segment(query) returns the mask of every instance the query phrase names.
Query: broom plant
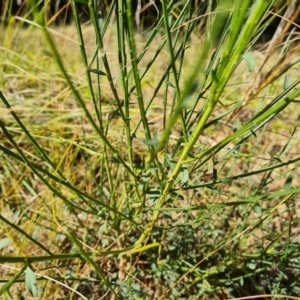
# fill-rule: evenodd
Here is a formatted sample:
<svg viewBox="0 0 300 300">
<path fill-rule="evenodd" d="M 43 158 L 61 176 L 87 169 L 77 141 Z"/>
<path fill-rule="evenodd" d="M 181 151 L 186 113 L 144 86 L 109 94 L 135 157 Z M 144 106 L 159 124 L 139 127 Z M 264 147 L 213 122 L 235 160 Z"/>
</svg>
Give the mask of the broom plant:
<svg viewBox="0 0 300 300">
<path fill-rule="evenodd" d="M 277 14 L 278 2 L 258 0 L 206 2 L 161 0 L 161 11 L 153 0 L 148 3 L 157 13 L 155 24 L 140 34 L 141 28 L 135 28 L 134 19 L 142 16 L 133 13 L 131 1 L 112 1 L 105 12 L 99 12 L 95 1 L 71 0 L 76 38 L 65 56 L 58 45 L 56 29 L 48 27 L 44 11 L 38 8 L 36 1 L 30 0 L 29 4 L 35 20 L 19 19 L 30 24 L 26 30 L 43 35 L 49 67 L 45 81 L 63 82 L 64 88 L 57 98 L 43 97 L 44 81 L 38 84 L 42 109 L 28 115 L 17 107 L 8 91 L 9 76 L 2 77 L 3 89 L 0 94 L 4 112 L 0 118 L 1 137 L 1 192 L 2 202 L 0 247 L 3 252 L 0 259 L 4 270 L 14 263 L 14 273 L 6 271 L 0 293 L 10 300 L 25 281 L 29 295 L 49 299 L 51 293 L 72 299 L 75 294 L 83 299 L 118 298 L 142 299 L 211 298 L 224 299 L 248 295 L 271 294 L 280 297 L 298 295 L 300 287 L 296 282 L 299 275 L 296 265 L 299 252 L 296 233 L 299 186 L 294 181 L 298 165 L 297 144 L 299 80 L 295 74 L 300 62 L 291 35 L 284 39 L 274 39 L 266 52 L 260 51 L 258 39 L 268 26 L 270 15 Z M 81 3 L 87 4 L 90 17 L 88 26 L 80 21 L 79 7 Z M 11 59 L 12 45 L 5 38 L 3 60 Z M 2 71 L 18 73 L 17 68 L 1 63 Z M 12 190 L 19 193 L 17 204 L 11 203 Z M 59 112 L 59 107 L 72 107 L 70 115 Z M 39 75 L 46 65 L 27 71 Z M 286 18 L 284 33 L 290 32 L 291 24 Z M 72 55 L 80 60 L 77 65 L 70 63 Z M 28 62 L 24 60 L 22 68 L 29 69 Z M 52 112 L 55 122 L 46 116 Z M 269 269 L 276 264 L 277 272 Z M 284 4 L 289 8 L 293 2 Z"/>
</svg>

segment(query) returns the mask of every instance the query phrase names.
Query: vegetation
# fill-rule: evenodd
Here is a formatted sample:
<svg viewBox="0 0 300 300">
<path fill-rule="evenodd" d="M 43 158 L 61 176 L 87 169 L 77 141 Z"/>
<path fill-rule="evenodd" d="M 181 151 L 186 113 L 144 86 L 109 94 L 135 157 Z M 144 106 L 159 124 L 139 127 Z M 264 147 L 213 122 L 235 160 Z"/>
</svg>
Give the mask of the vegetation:
<svg viewBox="0 0 300 300">
<path fill-rule="evenodd" d="M 194 1 L 184 1 L 179 9 L 177 0 L 161 1 L 162 10 L 153 26 L 141 33 L 134 27 L 130 1 L 113 1 L 104 20 L 89 0 L 90 23 L 80 24 L 76 1 L 71 1 L 74 18 L 73 26 L 48 27 L 43 12 L 31 0 L 30 7 L 35 20 L 10 16 L 2 23 L 0 61 L 1 104 L 0 117 L 0 172 L 1 208 L 0 221 L 1 277 L 0 294 L 3 299 L 252 299 L 259 296 L 270 299 L 296 299 L 300 293 L 299 274 L 299 172 L 298 129 L 300 117 L 298 106 L 300 91 L 298 46 L 294 40 L 293 15 L 287 18 L 269 43 L 259 44 L 262 34 L 276 14 L 283 14 L 273 1 L 219 1 L 216 7 L 209 5 L 192 5 Z"/>
</svg>

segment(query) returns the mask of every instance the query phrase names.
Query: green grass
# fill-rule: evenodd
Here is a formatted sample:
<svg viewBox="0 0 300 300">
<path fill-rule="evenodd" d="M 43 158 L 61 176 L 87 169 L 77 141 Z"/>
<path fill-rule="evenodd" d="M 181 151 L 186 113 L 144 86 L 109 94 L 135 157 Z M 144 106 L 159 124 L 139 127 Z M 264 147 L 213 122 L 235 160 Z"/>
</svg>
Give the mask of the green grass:
<svg viewBox="0 0 300 300">
<path fill-rule="evenodd" d="M 283 41 L 278 40 L 268 50 L 257 42 L 273 6 L 269 2 L 258 0 L 232 4 L 224 0 L 213 10 L 209 7 L 192 8 L 187 0 L 179 10 L 175 1 L 163 2 L 161 15 L 153 27 L 139 35 L 134 28 L 127 0 L 113 3 L 99 31 L 96 11 L 90 2 L 91 23 L 81 25 L 78 19 L 77 4 L 71 1 L 76 23 L 63 27 L 47 27 L 43 18 L 33 7 L 34 21 L 11 17 L 0 34 L 0 83 L 2 87 L 0 97 L 0 171 L 1 211 L 0 218 L 1 278 L 0 293 L 4 299 L 130 299 L 236 299 L 261 295 L 269 299 L 296 299 L 300 293 L 299 276 L 299 183 L 298 124 L 299 70 L 298 45 L 292 42 L 291 34 Z M 202 23 L 204 14 L 208 14 L 207 22 Z M 23 21 L 28 27 L 20 26 Z"/>
</svg>

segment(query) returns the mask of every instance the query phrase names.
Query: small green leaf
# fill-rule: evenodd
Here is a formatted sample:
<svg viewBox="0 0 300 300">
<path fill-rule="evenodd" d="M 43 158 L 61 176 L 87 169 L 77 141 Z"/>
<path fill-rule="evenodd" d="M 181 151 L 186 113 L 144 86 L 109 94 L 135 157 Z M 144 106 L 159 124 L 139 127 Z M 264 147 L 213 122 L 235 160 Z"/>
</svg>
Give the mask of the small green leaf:
<svg viewBox="0 0 300 300">
<path fill-rule="evenodd" d="M 167 212 L 163 212 L 164 215 L 167 219 L 172 220 L 172 219 L 171 215 Z"/>
<path fill-rule="evenodd" d="M 219 191 L 213 187 L 209 185 L 205 187 L 210 190 L 212 192 L 217 195 L 220 195 Z"/>
<path fill-rule="evenodd" d="M 166 82 L 167 85 L 175 89 L 175 86 L 170 82 Z"/>
<path fill-rule="evenodd" d="M 151 198 L 157 198 L 161 196 L 161 192 L 157 189 L 152 189 L 154 190 L 150 190 L 145 193 Z"/>
<path fill-rule="evenodd" d="M 0 250 L 4 248 L 12 242 L 13 241 L 9 238 L 4 238 L 0 240 Z"/>
<path fill-rule="evenodd" d="M 53 56 L 51 52 L 45 49 L 43 49 L 42 52 L 45 56 L 52 57 Z"/>
<path fill-rule="evenodd" d="M 249 269 L 254 270 L 255 270 L 257 266 L 256 265 L 255 263 L 251 262 L 250 261 L 247 265 Z"/>
<path fill-rule="evenodd" d="M 238 119 L 234 122 L 234 132 L 236 132 L 240 127 L 240 123 Z"/>
<path fill-rule="evenodd" d="M 94 73 L 100 76 L 106 76 L 106 73 L 100 70 L 94 69 L 88 69 L 89 72 Z"/>
<path fill-rule="evenodd" d="M 140 181 L 143 183 L 145 183 L 149 182 L 150 178 L 150 174 L 146 173 L 142 173 L 141 178 L 140 176 Z"/>
<path fill-rule="evenodd" d="M 214 70 L 211 71 L 212 80 L 213 82 L 218 83 L 219 81 L 217 76 L 217 72 Z"/>
<path fill-rule="evenodd" d="M 255 67 L 256 60 L 254 54 L 251 52 L 247 52 L 243 54 L 243 57 L 247 65 L 249 71 L 252 72 L 254 71 Z"/>
<path fill-rule="evenodd" d="M 282 161 L 278 156 L 274 156 L 273 159 L 275 159 L 275 160 L 280 162 L 281 164 L 282 162 Z"/>
<path fill-rule="evenodd" d="M 112 119 L 116 117 L 120 117 L 121 115 L 119 111 L 117 110 L 113 110 L 109 112 L 109 118 Z"/>
<path fill-rule="evenodd" d="M 242 288 L 244 284 L 244 280 L 242 276 L 240 279 L 240 286 L 242 286 Z"/>
<path fill-rule="evenodd" d="M 176 162 L 170 154 L 166 154 L 165 159 L 166 157 L 166 162 L 171 169 L 171 170 L 175 170 L 174 169 L 176 165 Z"/>
<path fill-rule="evenodd" d="M 181 194 L 174 192 L 171 193 L 171 194 L 173 198 L 176 198 L 176 200 L 184 200 L 184 198 Z"/>
<path fill-rule="evenodd" d="M 153 138 L 150 140 L 143 140 L 143 143 L 148 146 L 155 146 L 157 145 L 159 141 L 158 140 L 158 136 L 155 134 Z"/>
<path fill-rule="evenodd" d="M 29 266 L 26 268 L 26 272 L 25 281 L 26 287 L 30 294 L 34 297 L 37 295 L 37 283 L 35 274 Z"/>
<path fill-rule="evenodd" d="M 284 78 L 284 85 L 283 83 L 284 90 L 287 90 L 289 86 L 289 78 L 287 74 Z"/>
<path fill-rule="evenodd" d="M 111 157 L 110 160 L 111 162 L 120 164 L 121 162 L 119 158 L 115 157 Z"/>
<path fill-rule="evenodd" d="M 169 243 L 168 248 L 168 250 L 171 251 L 175 250 L 177 247 L 174 245 L 170 245 Z"/>
<path fill-rule="evenodd" d="M 188 170 L 186 166 L 182 166 L 179 176 L 180 179 L 179 180 L 183 186 L 184 185 L 187 184 L 187 183 L 189 179 L 189 175 Z"/>
<path fill-rule="evenodd" d="M 261 215 L 262 211 L 262 209 L 261 205 L 257 204 L 254 206 L 254 210 L 257 214 Z"/>
<path fill-rule="evenodd" d="M 290 189 L 293 179 L 293 174 L 291 173 L 287 178 L 284 184 L 284 189 L 286 190 Z"/>
<path fill-rule="evenodd" d="M 13 220 L 12 218 L 13 222 L 16 222 L 19 217 L 20 213 L 20 211 L 18 210 L 16 210 L 13 215 Z"/>
<path fill-rule="evenodd" d="M 182 136 L 178 138 L 176 144 L 180 146 L 180 145 L 184 143 L 185 141 L 183 136 Z M 195 129 L 190 129 L 189 132 L 189 134 L 192 134 L 194 130 Z"/>
<path fill-rule="evenodd" d="M 99 29 L 101 29 L 103 21 L 103 19 L 101 11 L 98 11 L 97 14 L 98 25 Z"/>
</svg>

